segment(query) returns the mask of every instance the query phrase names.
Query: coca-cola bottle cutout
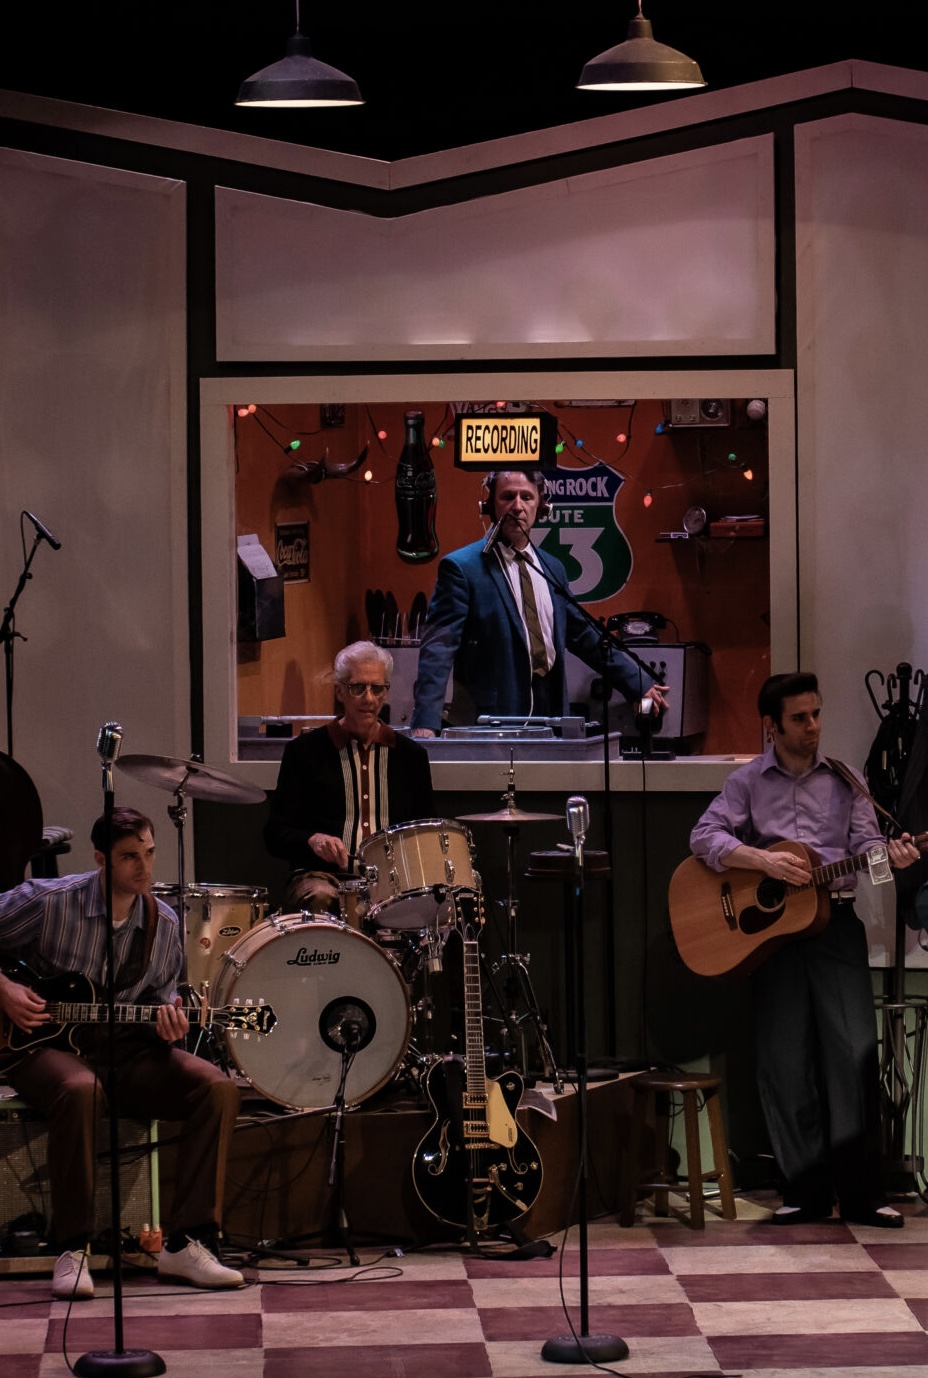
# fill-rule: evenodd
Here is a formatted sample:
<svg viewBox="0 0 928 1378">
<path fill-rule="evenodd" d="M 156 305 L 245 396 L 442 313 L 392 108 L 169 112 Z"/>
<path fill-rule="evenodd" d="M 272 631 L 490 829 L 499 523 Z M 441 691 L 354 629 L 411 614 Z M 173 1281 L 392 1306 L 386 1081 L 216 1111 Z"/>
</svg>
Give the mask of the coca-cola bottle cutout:
<svg viewBox="0 0 928 1378">
<path fill-rule="evenodd" d="M 406 411 L 405 416 L 406 433 L 404 446 L 398 462 L 395 483 L 395 495 L 398 523 L 397 552 L 403 560 L 417 563 L 434 558 L 438 552 L 438 543 L 435 531 L 435 518 L 437 502 L 436 476 L 424 436 L 424 414 L 420 411 Z"/>
</svg>

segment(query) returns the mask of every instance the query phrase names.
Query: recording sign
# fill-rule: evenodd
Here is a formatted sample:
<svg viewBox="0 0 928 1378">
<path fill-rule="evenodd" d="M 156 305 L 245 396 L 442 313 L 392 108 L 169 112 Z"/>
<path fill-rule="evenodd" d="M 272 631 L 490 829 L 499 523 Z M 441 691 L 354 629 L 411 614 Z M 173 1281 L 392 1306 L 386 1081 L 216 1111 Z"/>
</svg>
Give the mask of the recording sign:
<svg viewBox="0 0 928 1378">
<path fill-rule="evenodd" d="M 557 425 L 556 418 L 546 413 L 524 413 L 492 415 L 459 415 L 456 421 L 454 462 L 457 467 L 468 470 L 483 471 L 533 468 L 554 468 L 556 463 Z"/>
</svg>

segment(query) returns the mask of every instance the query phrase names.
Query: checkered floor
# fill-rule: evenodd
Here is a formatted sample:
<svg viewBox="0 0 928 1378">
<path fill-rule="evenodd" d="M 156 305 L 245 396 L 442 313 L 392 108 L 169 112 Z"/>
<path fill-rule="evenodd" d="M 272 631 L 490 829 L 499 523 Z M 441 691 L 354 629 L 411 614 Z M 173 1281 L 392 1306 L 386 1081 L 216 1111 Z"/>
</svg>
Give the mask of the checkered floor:
<svg viewBox="0 0 928 1378">
<path fill-rule="evenodd" d="M 590 1223 L 588 1254 L 588 1334 L 618 1336 L 628 1347 L 628 1357 L 602 1366 L 630 1378 L 687 1378 L 694 1375 L 751 1374 L 753 1378 L 893 1378 L 928 1375 L 928 1207 L 915 1196 L 904 1202 L 906 1229 L 891 1231 L 832 1223 L 778 1228 L 766 1223 L 770 1198 L 740 1196 L 734 1223 L 710 1216 L 704 1232 L 694 1232 L 678 1219 L 656 1220 L 642 1207 L 636 1227 L 622 1230 L 610 1219 Z M 589 1366 L 550 1362 L 540 1356 L 544 1342 L 582 1330 L 577 1229 L 550 1259 L 482 1258 L 472 1251 L 434 1248 L 396 1258 L 359 1245 L 360 1267 L 349 1266 L 343 1253 L 314 1251 L 296 1264 L 289 1258 L 245 1263 L 248 1287 L 233 1294 L 182 1292 L 127 1268 L 124 1278 L 123 1350 L 154 1351 L 181 1378 L 486 1378 L 519 1378 L 593 1372 Z M 102 1274 L 94 1300 L 69 1306 L 49 1300 L 48 1277 L 0 1277 L 0 1374 L 24 1378 L 58 1378 L 82 1355 L 116 1349 L 111 1279 Z"/>
</svg>

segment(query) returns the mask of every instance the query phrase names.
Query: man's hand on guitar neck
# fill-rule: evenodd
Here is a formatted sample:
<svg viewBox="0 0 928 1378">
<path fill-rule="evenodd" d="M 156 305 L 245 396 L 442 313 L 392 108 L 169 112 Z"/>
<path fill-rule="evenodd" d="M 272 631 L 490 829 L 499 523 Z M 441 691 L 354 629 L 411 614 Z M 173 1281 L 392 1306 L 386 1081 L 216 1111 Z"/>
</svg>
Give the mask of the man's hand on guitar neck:
<svg viewBox="0 0 928 1378">
<path fill-rule="evenodd" d="M 14 1026 L 25 1032 L 30 1032 L 49 1021 L 51 1017 L 46 1011 L 46 1001 L 28 986 L 13 981 L 4 974 L 0 972 L 0 1008 Z"/>
<path fill-rule="evenodd" d="M 890 865 L 895 869 L 903 869 L 910 865 L 919 858 L 921 854 L 918 848 L 913 842 L 910 834 L 906 832 L 900 838 L 887 841 L 887 849 Z"/>
<path fill-rule="evenodd" d="M 182 1008 L 182 1001 L 178 996 L 172 1004 L 164 1004 L 158 1007 L 155 1017 L 157 1034 L 167 1042 L 174 1042 L 184 1037 L 189 1030 L 189 1022 Z"/>
</svg>

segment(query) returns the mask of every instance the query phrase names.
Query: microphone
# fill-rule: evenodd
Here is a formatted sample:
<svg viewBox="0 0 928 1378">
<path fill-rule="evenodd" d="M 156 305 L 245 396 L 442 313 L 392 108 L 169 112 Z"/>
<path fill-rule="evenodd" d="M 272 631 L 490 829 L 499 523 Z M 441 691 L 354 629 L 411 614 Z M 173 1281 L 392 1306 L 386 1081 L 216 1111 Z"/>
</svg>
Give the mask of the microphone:
<svg viewBox="0 0 928 1378">
<path fill-rule="evenodd" d="M 371 1042 L 375 1031 L 375 1021 L 372 1013 L 358 1001 L 348 997 L 329 1003 L 320 1018 L 319 1030 L 323 1040 L 329 1048 L 346 1056 L 350 1056 L 362 1050 Z"/>
<path fill-rule="evenodd" d="M 97 740 L 96 749 L 101 758 L 103 766 L 103 789 L 108 793 L 112 793 L 112 767 L 118 756 L 121 748 L 123 729 L 118 722 L 106 722 L 101 728 Z"/>
<path fill-rule="evenodd" d="M 575 850 L 579 850 L 582 846 L 589 826 L 589 805 L 587 799 L 582 796 L 570 796 L 567 802 L 567 825 L 574 843 Z"/>
<path fill-rule="evenodd" d="M 482 552 L 485 555 L 490 552 L 496 543 L 505 517 L 501 517 L 494 522 L 487 535 Z"/>
<path fill-rule="evenodd" d="M 39 538 L 47 541 L 54 550 L 59 550 L 61 547 L 61 542 L 55 538 L 45 525 L 31 512 L 25 511 L 24 515 L 28 518 L 35 528 Z"/>
<path fill-rule="evenodd" d="M 118 723 L 111 721 L 103 724 L 98 735 L 96 750 L 104 763 L 110 765 L 114 763 L 118 756 L 121 747 L 123 732 L 122 726 Z"/>
</svg>

